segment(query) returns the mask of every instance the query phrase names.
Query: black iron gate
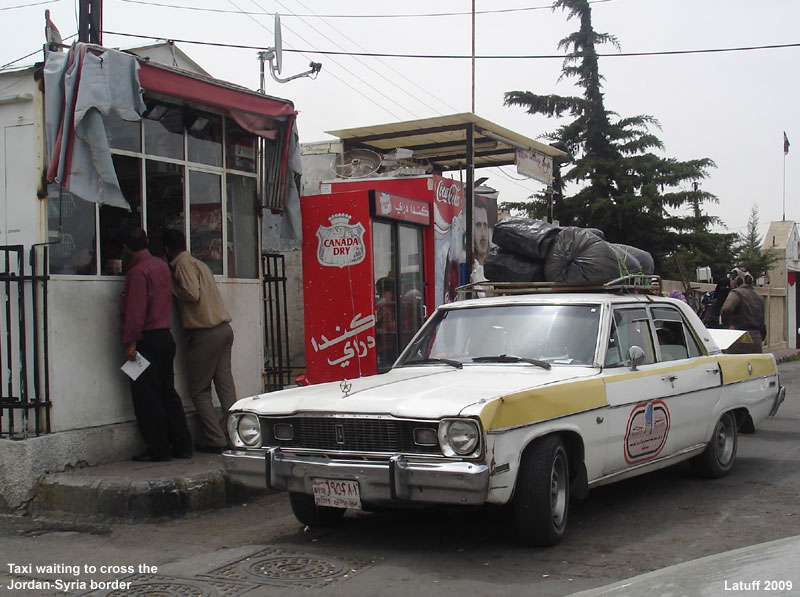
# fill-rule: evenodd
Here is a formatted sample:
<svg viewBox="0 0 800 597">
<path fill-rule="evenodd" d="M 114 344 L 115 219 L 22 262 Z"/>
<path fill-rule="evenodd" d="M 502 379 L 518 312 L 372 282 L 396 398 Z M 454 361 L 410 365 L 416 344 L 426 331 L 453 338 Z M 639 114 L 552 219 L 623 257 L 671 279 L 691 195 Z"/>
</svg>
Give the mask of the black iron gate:
<svg viewBox="0 0 800 597">
<path fill-rule="evenodd" d="M 4 317 L 0 317 L 0 331 L 2 338 L 0 345 L 0 438 L 20 439 L 51 432 L 48 365 L 47 320 L 47 245 L 34 245 L 28 253 L 28 264 L 25 263 L 25 250 L 22 245 L 0 246 L 0 299 L 3 303 Z"/>
<path fill-rule="evenodd" d="M 265 323 L 264 340 L 264 353 L 265 357 L 264 372 L 265 391 L 269 392 L 282 389 L 292 383 L 289 356 L 288 320 L 285 263 L 283 254 L 271 253 L 262 253 L 264 299 L 264 319 Z"/>
</svg>

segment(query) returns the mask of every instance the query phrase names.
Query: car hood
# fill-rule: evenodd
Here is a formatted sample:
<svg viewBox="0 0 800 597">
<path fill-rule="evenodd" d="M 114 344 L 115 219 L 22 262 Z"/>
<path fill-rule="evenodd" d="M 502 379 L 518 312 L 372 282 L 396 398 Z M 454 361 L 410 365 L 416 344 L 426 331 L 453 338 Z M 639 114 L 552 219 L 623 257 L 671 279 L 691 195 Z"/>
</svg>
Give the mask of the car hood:
<svg viewBox="0 0 800 597">
<path fill-rule="evenodd" d="M 550 371 L 528 364 L 466 365 L 461 369 L 444 366 L 422 366 L 398 368 L 383 374 L 337 382 L 333 382 L 263 394 L 238 401 L 233 409 L 250 411 L 262 414 L 285 415 L 302 412 L 385 414 L 407 418 L 439 418 L 445 416 L 476 415 L 488 401 L 520 391 L 598 375 L 598 369 L 583 367 L 553 367 Z"/>
</svg>

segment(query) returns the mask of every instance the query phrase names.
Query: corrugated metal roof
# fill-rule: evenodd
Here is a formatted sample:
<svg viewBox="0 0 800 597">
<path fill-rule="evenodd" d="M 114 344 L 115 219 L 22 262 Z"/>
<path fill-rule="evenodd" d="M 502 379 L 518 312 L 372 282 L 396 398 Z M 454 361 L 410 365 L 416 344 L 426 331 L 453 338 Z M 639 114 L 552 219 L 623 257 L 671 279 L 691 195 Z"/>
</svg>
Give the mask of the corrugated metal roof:
<svg viewBox="0 0 800 597">
<path fill-rule="evenodd" d="M 384 153 L 399 148 L 413 149 L 413 158 L 428 161 L 438 170 L 444 171 L 462 169 L 466 163 L 466 128 L 471 125 L 474 131 L 474 167 L 498 166 L 514 164 L 516 148 L 534 150 L 554 158 L 567 156 L 562 151 L 493 123 L 472 113 L 461 113 L 422 119 L 331 131 L 326 132 L 341 139 L 347 148 L 365 148 Z"/>
</svg>

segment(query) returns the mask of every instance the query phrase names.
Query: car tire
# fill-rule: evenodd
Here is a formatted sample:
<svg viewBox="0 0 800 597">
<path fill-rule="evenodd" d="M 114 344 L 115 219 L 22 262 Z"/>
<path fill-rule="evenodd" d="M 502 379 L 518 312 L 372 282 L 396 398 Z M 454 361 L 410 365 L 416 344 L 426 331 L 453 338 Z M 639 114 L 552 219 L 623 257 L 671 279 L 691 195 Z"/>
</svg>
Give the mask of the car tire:
<svg viewBox="0 0 800 597">
<path fill-rule="evenodd" d="M 727 475 L 732 469 L 736 455 L 738 443 L 738 428 L 736 418 L 733 412 L 727 412 L 722 414 L 715 426 L 712 436 L 705 449 L 701 454 L 691 459 L 691 465 L 694 471 L 705 478 L 721 478 Z"/>
<path fill-rule="evenodd" d="M 293 513 L 300 523 L 310 526 L 330 526 L 335 524 L 341 520 L 346 510 L 347 509 L 322 506 L 317 506 L 314 502 L 314 497 L 306 494 L 290 492 L 289 496 L 290 502 Z"/>
<path fill-rule="evenodd" d="M 521 459 L 513 503 L 515 529 L 520 540 L 527 545 L 540 546 L 551 546 L 557 544 L 564 536 L 568 518 L 570 481 L 568 456 L 562 440 L 558 435 L 550 435 L 536 441 L 525 450 Z"/>
</svg>

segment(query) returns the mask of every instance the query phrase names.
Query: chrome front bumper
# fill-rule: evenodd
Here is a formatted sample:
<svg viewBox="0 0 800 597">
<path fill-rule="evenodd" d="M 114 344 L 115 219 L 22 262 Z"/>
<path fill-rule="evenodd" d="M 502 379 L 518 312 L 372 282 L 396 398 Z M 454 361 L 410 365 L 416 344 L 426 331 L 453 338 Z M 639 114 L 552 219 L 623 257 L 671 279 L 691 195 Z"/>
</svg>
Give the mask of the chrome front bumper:
<svg viewBox="0 0 800 597">
<path fill-rule="evenodd" d="M 264 455 L 240 451 L 228 451 L 223 454 L 223 461 L 226 472 L 232 481 L 250 487 L 279 489 L 312 495 L 313 478 L 358 481 L 362 503 L 379 505 L 400 502 L 439 504 L 482 505 L 487 501 L 489 482 L 489 468 L 484 464 L 464 462 L 424 462 L 410 461 L 401 455 L 392 456 L 388 461 L 332 459 L 311 455 L 287 454 L 279 448 L 269 448 Z"/>
</svg>

